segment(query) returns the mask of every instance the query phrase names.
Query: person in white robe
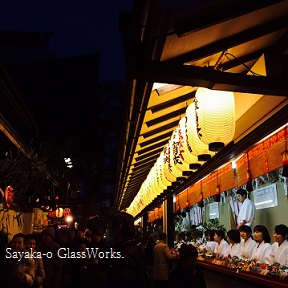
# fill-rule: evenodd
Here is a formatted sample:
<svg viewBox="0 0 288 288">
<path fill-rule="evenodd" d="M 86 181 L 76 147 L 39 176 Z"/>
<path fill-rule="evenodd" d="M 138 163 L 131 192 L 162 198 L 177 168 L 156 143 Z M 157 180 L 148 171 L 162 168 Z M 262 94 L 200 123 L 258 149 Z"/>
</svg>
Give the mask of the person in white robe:
<svg viewBox="0 0 288 288">
<path fill-rule="evenodd" d="M 251 259 L 253 251 L 257 245 L 257 243 L 252 237 L 252 230 L 250 226 L 244 225 L 239 228 L 240 236 L 241 236 L 240 249 L 240 253 L 239 253 L 241 258 L 250 259 Z"/>
<path fill-rule="evenodd" d="M 231 257 L 235 256 L 239 257 L 240 255 L 240 233 L 238 230 L 232 229 L 227 232 L 227 239 L 229 243 L 229 245 L 227 248 L 224 256 L 227 257 L 231 258 Z"/>
<path fill-rule="evenodd" d="M 205 234 L 205 238 L 206 242 L 204 248 L 208 251 L 212 253 L 214 253 L 215 249 L 217 243 L 214 240 L 215 231 L 213 230 L 206 230 L 204 234 Z"/>
<path fill-rule="evenodd" d="M 237 190 L 236 195 L 238 201 L 242 203 L 242 205 L 240 209 L 239 214 L 237 218 L 237 229 L 239 230 L 241 226 L 245 225 L 252 226 L 255 216 L 255 209 L 256 211 L 255 205 L 248 197 L 247 191 L 241 188 Z"/>
<path fill-rule="evenodd" d="M 287 241 L 288 233 L 288 227 L 283 224 L 279 224 L 281 225 L 276 225 L 274 228 L 274 232 L 273 234 L 275 241 L 272 245 L 271 254 L 274 264 L 275 262 L 280 263 L 281 266 L 288 266 L 288 239 Z"/>
<path fill-rule="evenodd" d="M 259 262 L 271 265 L 273 264 L 273 260 L 271 257 L 271 253 L 272 245 L 270 244 L 271 240 L 271 238 L 268 231 L 266 227 L 262 225 L 256 225 L 254 228 L 254 238 L 258 245 L 254 248 L 251 258 L 259 261 Z"/>
<path fill-rule="evenodd" d="M 226 255 L 226 251 L 229 245 L 227 241 L 225 239 L 225 234 L 223 230 L 216 230 L 214 236 L 214 241 L 218 244 L 216 244 L 214 252 L 215 252 L 216 256 L 216 258 L 220 258 Z"/>
</svg>

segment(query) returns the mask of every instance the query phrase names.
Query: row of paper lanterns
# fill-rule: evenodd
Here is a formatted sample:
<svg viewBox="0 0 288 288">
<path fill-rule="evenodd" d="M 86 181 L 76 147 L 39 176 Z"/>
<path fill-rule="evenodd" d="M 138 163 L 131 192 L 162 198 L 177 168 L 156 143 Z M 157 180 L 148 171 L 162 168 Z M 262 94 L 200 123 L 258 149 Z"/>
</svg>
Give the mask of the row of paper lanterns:
<svg viewBox="0 0 288 288">
<path fill-rule="evenodd" d="M 70 215 L 71 215 L 71 209 L 67 207 L 65 208 L 57 207 L 56 210 L 52 211 L 49 211 L 48 213 L 48 217 L 53 218 L 60 218 L 64 217 L 64 218 Z"/>
<path fill-rule="evenodd" d="M 168 143 L 164 148 L 142 185 L 139 191 L 126 211 L 134 216 L 138 214 L 168 187 L 172 185 L 173 182 L 177 182 L 177 178 L 183 177 L 183 171 L 196 171 L 206 161 L 213 157 L 217 151 L 233 140 L 235 132 L 235 109 L 234 96 L 233 92 L 227 92 L 212 90 L 205 88 L 198 88 L 195 97 L 195 101 L 187 107 L 186 114 L 179 122 L 178 127 L 174 130 Z"/>
</svg>

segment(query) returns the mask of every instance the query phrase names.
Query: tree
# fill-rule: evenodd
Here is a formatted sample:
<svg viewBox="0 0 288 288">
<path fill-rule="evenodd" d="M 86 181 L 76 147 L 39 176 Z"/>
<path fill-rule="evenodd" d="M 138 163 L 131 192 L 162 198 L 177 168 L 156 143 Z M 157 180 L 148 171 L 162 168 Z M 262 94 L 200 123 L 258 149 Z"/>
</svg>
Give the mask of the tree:
<svg viewBox="0 0 288 288">
<path fill-rule="evenodd" d="M 19 204 L 25 200 L 27 195 L 48 195 L 54 193 L 54 188 L 61 187 L 68 187 L 71 175 L 74 172 L 66 166 L 64 159 L 75 144 L 75 139 L 69 139 L 57 143 L 49 141 L 45 141 L 39 144 L 37 149 L 33 149 L 30 154 L 27 156 L 18 151 L 14 154 L 11 150 L 6 157 L 0 160 L 0 187 L 3 191 L 7 185 L 11 185 L 14 189 L 15 199 Z"/>
</svg>

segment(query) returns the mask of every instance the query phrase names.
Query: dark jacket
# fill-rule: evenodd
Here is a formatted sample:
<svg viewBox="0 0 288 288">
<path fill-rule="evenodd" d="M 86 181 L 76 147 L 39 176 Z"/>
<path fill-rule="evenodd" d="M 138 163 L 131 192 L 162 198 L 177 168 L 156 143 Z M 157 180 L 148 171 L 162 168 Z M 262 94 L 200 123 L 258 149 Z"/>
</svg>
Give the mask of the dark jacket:
<svg viewBox="0 0 288 288">
<path fill-rule="evenodd" d="M 60 283 L 62 271 L 63 261 L 58 255 L 58 253 L 59 245 L 54 242 L 53 242 L 48 246 L 44 245 L 40 245 L 38 251 L 39 251 L 43 254 L 47 255 L 47 253 L 52 253 L 52 257 L 50 258 L 46 256 L 42 257 L 44 266 L 45 274 L 44 286 L 48 288 L 58 288 L 60 287 Z"/>
<path fill-rule="evenodd" d="M 95 287 L 102 288 L 106 287 L 107 275 L 110 265 L 111 259 L 109 258 L 109 254 L 111 253 L 110 249 L 110 245 L 108 243 L 105 239 L 102 239 L 98 242 L 94 242 L 92 241 L 89 246 L 90 246 L 89 249 L 98 249 L 97 257 L 95 259 L 93 258 L 88 259 L 86 262 L 85 283 L 85 287 L 90 288 Z M 106 256 L 107 253 L 107 258 Z"/>
<path fill-rule="evenodd" d="M 29 258 L 23 258 L 22 260 L 18 261 L 18 259 L 10 258 L 5 258 L 3 262 L 4 266 L 2 271 L 1 272 L 1 287 L 6 288 L 27 288 L 32 286 L 35 278 L 35 267 L 33 259 Z M 25 275 L 23 279 L 19 279 L 18 277 L 19 271 L 23 271 Z"/>
<path fill-rule="evenodd" d="M 154 260 L 154 256 L 153 251 L 154 247 L 156 244 L 156 242 L 154 241 L 149 241 L 146 246 L 145 249 L 145 254 L 146 264 L 150 266 L 153 266 Z"/>
<path fill-rule="evenodd" d="M 147 287 L 146 270 L 143 258 L 139 249 L 136 244 L 136 240 L 128 240 L 128 241 L 121 243 L 115 247 L 114 247 L 113 251 L 118 253 L 121 258 L 113 258 L 111 262 L 111 267 L 109 272 L 108 281 L 108 288 L 117 288 L 121 287 L 130 288 L 138 288 Z"/>
</svg>

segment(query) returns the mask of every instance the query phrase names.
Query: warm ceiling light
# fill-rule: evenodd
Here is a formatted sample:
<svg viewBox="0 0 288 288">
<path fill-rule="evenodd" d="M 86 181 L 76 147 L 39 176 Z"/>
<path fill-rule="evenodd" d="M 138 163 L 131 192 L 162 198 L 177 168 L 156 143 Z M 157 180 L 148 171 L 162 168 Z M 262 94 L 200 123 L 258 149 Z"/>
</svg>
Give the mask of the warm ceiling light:
<svg viewBox="0 0 288 288">
<path fill-rule="evenodd" d="M 165 83 L 159 83 L 155 82 L 153 85 L 152 90 L 155 90 L 167 85 L 169 84 Z"/>
<path fill-rule="evenodd" d="M 197 90 L 195 98 L 195 110 L 197 133 L 202 142 L 209 145 L 209 150 L 212 151 L 217 152 L 226 145 L 233 140 L 235 132 L 235 112 L 234 93 L 225 91 L 212 90 L 205 88 L 200 87 Z"/>
</svg>

